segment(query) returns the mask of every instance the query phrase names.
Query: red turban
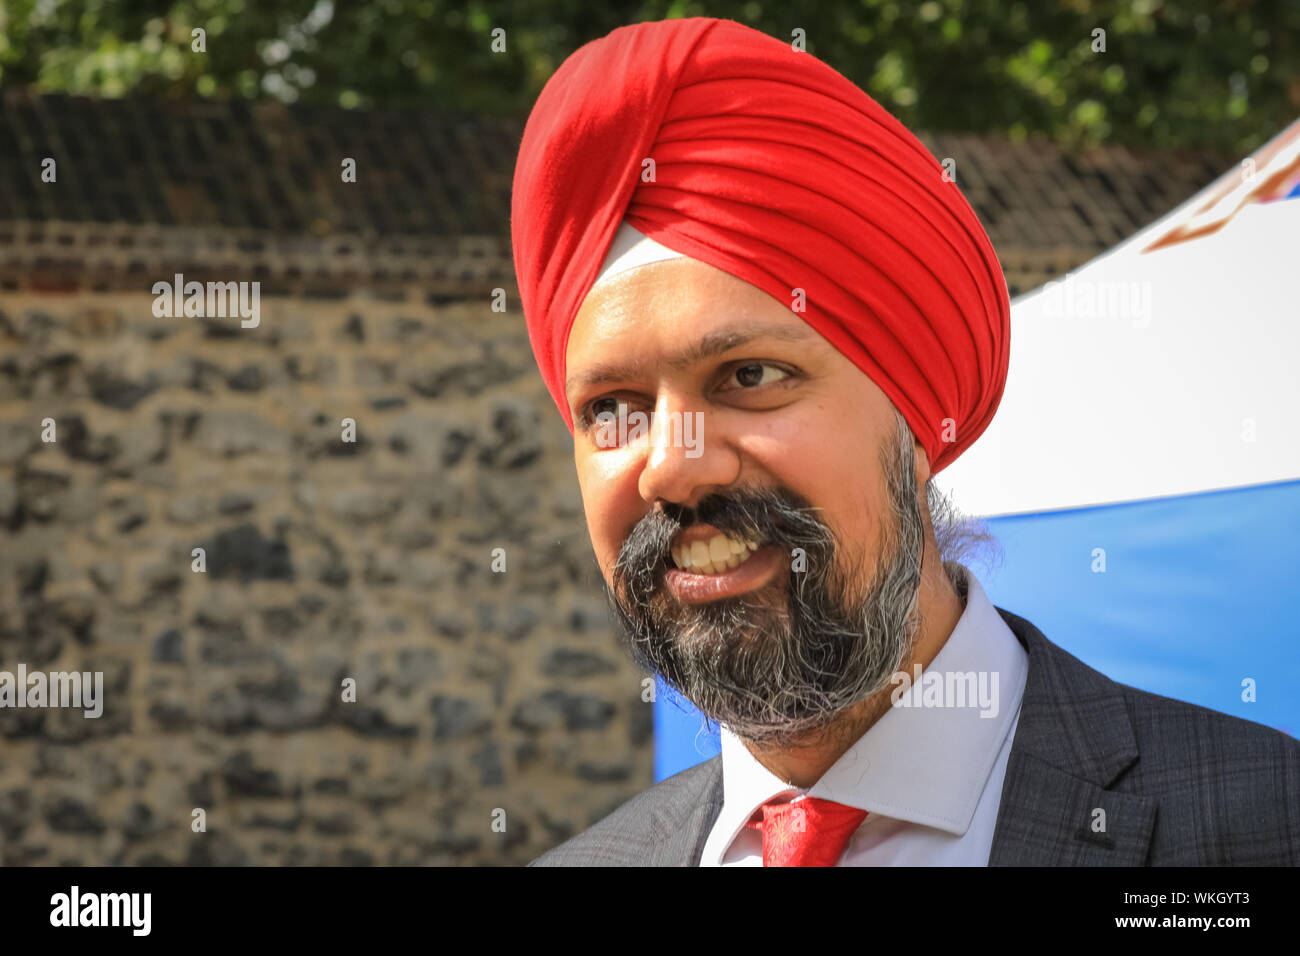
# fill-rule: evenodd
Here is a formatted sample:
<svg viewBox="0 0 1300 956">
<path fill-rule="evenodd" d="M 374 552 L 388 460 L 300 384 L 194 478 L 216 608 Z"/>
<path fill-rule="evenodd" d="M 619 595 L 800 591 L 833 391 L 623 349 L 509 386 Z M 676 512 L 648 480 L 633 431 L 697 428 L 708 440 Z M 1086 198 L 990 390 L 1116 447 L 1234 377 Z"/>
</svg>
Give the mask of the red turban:
<svg viewBox="0 0 1300 956">
<path fill-rule="evenodd" d="M 991 243 L 969 204 L 919 140 L 869 96 L 828 65 L 780 40 L 728 19 L 690 18 L 624 26 L 574 52 L 547 82 L 526 124 L 514 176 L 512 203 L 513 253 L 530 339 L 541 373 L 571 432 L 573 425 L 564 391 L 567 340 L 573 322 L 623 219 L 651 239 L 759 287 L 790 308 L 796 287 L 807 293 L 803 319 L 866 374 L 892 400 L 925 448 L 934 474 L 956 459 L 987 427 L 1001 398 L 1008 366 L 1009 308 L 1006 284 Z M 654 159 L 654 182 L 642 182 L 643 160 Z"/>
</svg>

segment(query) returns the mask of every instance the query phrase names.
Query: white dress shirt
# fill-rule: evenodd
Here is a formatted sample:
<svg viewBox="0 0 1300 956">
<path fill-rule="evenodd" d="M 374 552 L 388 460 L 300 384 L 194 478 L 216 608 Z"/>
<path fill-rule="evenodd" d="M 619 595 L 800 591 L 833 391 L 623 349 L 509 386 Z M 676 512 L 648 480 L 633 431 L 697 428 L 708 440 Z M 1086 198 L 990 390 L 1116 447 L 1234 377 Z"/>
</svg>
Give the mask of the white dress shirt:
<svg viewBox="0 0 1300 956">
<path fill-rule="evenodd" d="M 762 832 L 744 826 L 758 808 L 772 798 L 809 795 L 868 810 L 868 816 L 851 837 L 836 866 L 985 866 L 988 862 L 1006 766 L 1016 726 L 1028 667 L 1027 653 L 990 602 L 977 578 L 965 566 L 949 561 L 945 570 L 965 578 L 965 608 L 954 629 L 918 683 L 898 698 L 912 706 L 893 706 L 808 789 L 793 787 L 762 766 L 725 724 L 720 728 L 724 803 L 704 847 L 700 866 L 762 865 Z M 983 699 L 967 692 L 982 681 Z M 935 688 L 950 687 L 945 695 Z"/>
</svg>

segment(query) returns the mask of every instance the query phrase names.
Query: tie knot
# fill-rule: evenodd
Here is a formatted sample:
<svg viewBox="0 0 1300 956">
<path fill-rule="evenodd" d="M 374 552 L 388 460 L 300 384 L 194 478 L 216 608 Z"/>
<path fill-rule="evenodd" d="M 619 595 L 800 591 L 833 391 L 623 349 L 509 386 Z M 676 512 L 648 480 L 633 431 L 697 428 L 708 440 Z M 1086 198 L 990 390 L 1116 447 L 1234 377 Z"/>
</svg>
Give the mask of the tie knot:
<svg viewBox="0 0 1300 956">
<path fill-rule="evenodd" d="M 867 811 L 837 802 L 814 797 L 805 797 L 788 802 L 763 804 L 746 825 L 763 833 L 763 866 L 834 866 L 854 832 L 868 816 Z"/>
</svg>

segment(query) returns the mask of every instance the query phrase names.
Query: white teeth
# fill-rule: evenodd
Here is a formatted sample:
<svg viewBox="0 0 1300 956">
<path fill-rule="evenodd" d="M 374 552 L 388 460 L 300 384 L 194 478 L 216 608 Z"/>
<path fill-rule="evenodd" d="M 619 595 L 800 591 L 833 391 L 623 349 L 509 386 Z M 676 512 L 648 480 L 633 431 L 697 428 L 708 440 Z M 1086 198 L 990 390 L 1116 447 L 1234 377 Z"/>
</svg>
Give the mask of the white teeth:
<svg viewBox="0 0 1300 956">
<path fill-rule="evenodd" d="M 707 567 L 711 566 L 711 551 L 709 545 L 702 541 L 697 540 L 691 543 L 689 551 L 689 556 L 691 564 L 699 567 Z"/>
<path fill-rule="evenodd" d="M 760 547 L 757 543 L 719 534 L 706 541 L 697 540 L 688 545 L 675 546 L 672 550 L 672 558 L 678 568 L 701 574 L 717 574 L 738 566 Z"/>
</svg>

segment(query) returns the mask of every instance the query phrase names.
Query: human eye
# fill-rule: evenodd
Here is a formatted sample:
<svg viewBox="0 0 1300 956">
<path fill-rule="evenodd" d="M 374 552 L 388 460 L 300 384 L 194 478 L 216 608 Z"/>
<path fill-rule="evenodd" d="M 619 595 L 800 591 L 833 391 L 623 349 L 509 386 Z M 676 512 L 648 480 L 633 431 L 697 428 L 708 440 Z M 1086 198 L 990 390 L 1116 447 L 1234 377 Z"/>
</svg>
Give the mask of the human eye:
<svg viewBox="0 0 1300 956">
<path fill-rule="evenodd" d="M 574 423 L 585 433 L 600 423 L 609 421 L 612 415 L 615 421 L 621 414 L 626 415 L 627 403 L 612 396 L 604 396 L 586 403 Z"/>
<path fill-rule="evenodd" d="M 754 389 L 767 385 L 779 383 L 793 377 L 794 373 L 786 368 L 772 363 L 762 362 L 747 362 L 736 366 L 728 373 L 726 384 L 734 381 L 739 383 L 741 389 Z"/>
<path fill-rule="evenodd" d="M 650 413 L 642 408 L 649 408 L 642 400 L 635 398 L 628 399 L 615 396 L 601 396 L 584 406 L 574 426 L 601 448 L 617 448 L 635 442 L 648 433 L 651 419 Z"/>
</svg>

